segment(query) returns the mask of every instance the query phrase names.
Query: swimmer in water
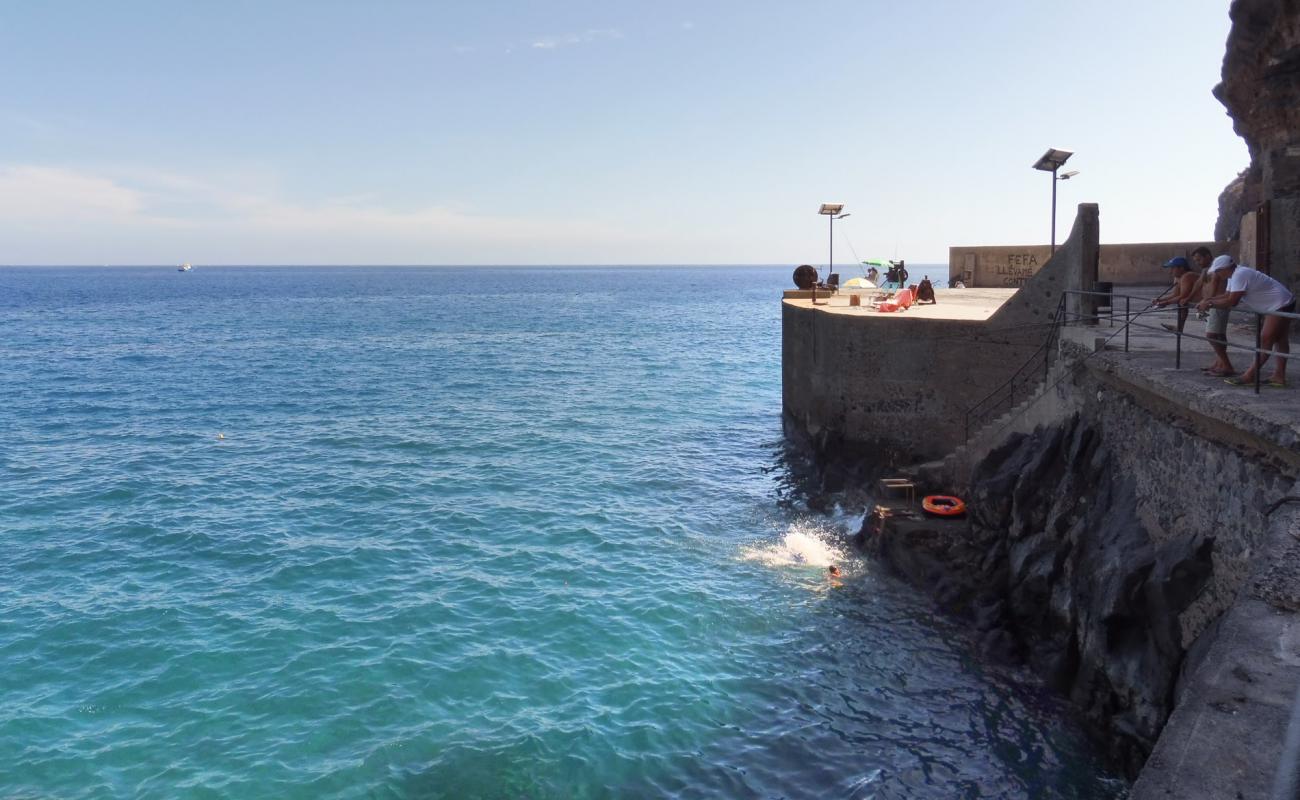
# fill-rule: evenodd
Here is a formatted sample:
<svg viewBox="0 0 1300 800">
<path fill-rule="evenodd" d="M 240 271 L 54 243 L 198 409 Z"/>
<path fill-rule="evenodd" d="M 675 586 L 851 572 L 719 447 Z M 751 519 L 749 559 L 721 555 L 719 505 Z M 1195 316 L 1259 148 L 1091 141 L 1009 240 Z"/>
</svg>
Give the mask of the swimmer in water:
<svg viewBox="0 0 1300 800">
<path fill-rule="evenodd" d="M 838 566 L 834 565 L 830 565 L 828 568 L 828 577 L 832 578 L 832 579 L 841 577 L 841 571 Z"/>
</svg>

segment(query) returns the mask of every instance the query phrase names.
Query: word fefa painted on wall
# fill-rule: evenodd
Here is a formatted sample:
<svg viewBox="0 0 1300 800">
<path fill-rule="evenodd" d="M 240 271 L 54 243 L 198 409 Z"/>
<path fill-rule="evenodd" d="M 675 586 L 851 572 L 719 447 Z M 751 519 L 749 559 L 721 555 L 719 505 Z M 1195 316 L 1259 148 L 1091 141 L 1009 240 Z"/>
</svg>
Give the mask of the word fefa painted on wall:
<svg viewBox="0 0 1300 800">
<path fill-rule="evenodd" d="M 1037 271 L 1039 264 L 1037 255 L 1032 253 L 1012 253 L 1007 255 L 1007 263 L 997 265 L 994 270 L 1002 286 L 1009 287 L 1018 287 L 1022 285 Z"/>
</svg>

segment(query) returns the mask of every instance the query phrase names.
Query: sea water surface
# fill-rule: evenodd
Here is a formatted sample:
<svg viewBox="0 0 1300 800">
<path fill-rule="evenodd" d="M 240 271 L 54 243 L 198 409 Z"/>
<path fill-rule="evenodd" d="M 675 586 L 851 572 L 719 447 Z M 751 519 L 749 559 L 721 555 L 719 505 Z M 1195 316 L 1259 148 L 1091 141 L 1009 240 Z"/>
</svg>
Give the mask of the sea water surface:
<svg viewBox="0 0 1300 800">
<path fill-rule="evenodd" d="M 603 798 L 607 797 L 1100 798 L 1122 795 L 1058 700 L 977 661 L 963 629 L 844 544 L 857 518 L 808 513 L 780 433 L 780 295 L 790 268 L 206 268 L 0 269 L 0 796 L 40 798 Z M 845 567 L 838 586 L 823 577 L 830 562 Z"/>
</svg>

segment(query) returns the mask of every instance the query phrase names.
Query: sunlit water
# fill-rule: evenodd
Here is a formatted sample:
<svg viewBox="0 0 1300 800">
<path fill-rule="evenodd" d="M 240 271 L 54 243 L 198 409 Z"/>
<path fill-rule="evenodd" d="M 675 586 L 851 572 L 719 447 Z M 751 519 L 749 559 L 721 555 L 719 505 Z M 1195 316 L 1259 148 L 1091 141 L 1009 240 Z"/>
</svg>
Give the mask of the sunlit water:
<svg viewBox="0 0 1300 800">
<path fill-rule="evenodd" d="M 170 269 L 0 270 L 0 797 L 131 798 L 1114 797 L 1123 785 L 1105 775 L 1059 702 L 978 664 L 961 625 L 936 618 L 924 598 L 884 575 L 843 541 L 856 518 L 804 513 L 780 444 L 780 294 L 790 269 L 197 269 L 185 275 Z M 827 581 L 828 564 L 843 566 L 841 580 Z"/>
</svg>

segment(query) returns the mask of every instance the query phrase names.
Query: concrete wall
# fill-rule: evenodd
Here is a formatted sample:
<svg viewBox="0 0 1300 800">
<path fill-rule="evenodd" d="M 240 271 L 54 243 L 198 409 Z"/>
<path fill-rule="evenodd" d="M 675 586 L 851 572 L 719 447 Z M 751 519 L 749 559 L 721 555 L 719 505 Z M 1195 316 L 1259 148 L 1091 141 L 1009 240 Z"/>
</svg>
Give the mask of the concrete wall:
<svg viewBox="0 0 1300 800">
<path fill-rule="evenodd" d="M 1270 273 L 1273 277 L 1287 285 L 1292 292 L 1300 296 L 1300 196 L 1295 197 L 1275 198 L 1269 201 L 1270 222 L 1269 227 Z M 1293 336 L 1296 328 L 1293 324 Z"/>
<path fill-rule="evenodd" d="M 1119 352 L 1096 354 L 1083 344 L 1090 337 L 1080 331 L 1061 340 L 1061 358 L 1054 367 L 1046 391 L 1020 405 L 1005 423 L 988 427 L 945 462 L 944 482 L 965 488 L 974 465 L 1013 435 L 1056 424 L 1077 413 L 1089 420 L 1111 444 L 1119 466 L 1137 485 L 1138 513 L 1157 545 L 1178 537 L 1215 536 L 1214 574 L 1203 592 L 1178 620 L 1182 646 L 1187 647 L 1233 602 L 1249 574 L 1266 527 L 1265 506 L 1284 495 L 1300 473 L 1300 437 L 1288 418 L 1244 411 L 1237 406 L 1251 407 L 1248 394 L 1233 396 L 1229 403 L 1208 393 L 1194 395 L 1170 379 L 1167 362 L 1142 363 Z"/>
<path fill-rule="evenodd" d="M 1002 367 L 1011 360 L 1022 361 L 1032 349 L 1013 355 L 974 345 L 986 323 L 962 321 L 831 314 L 783 302 L 783 408 L 787 424 L 809 439 L 822 454 L 849 446 L 938 457 L 964 438 L 965 398 L 986 396 L 1005 375 Z"/>
<path fill-rule="evenodd" d="M 1019 246 L 951 247 L 949 254 L 950 277 L 960 277 L 969 287 L 1019 287 L 1045 265 L 1050 255 L 1050 245 L 1025 245 Z M 1122 285 L 1147 285 L 1167 282 L 1168 274 L 1159 266 L 1175 255 L 1190 256 L 1191 251 L 1199 246 L 1206 246 L 1217 255 L 1224 252 L 1236 255 L 1237 243 L 1193 242 L 1100 244 L 1099 280 Z"/>
<path fill-rule="evenodd" d="M 1095 276 L 1098 227 L 1097 206 L 1081 205 L 1071 236 L 1022 289 L 987 321 L 979 322 L 908 317 L 904 315 L 846 315 L 783 301 L 782 322 L 783 409 L 788 433 L 805 437 L 823 454 L 846 447 L 863 447 L 887 452 L 893 448 L 919 459 L 938 458 L 965 441 L 966 410 L 999 387 L 1034 354 L 1044 340 L 1064 289 L 1090 285 Z"/>
<path fill-rule="evenodd" d="M 1049 245 L 1026 245 L 1022 246 L 949 247 L 949 276 L 961 278 L 968 287 L 991 288 L 1013 288 L 1021 286 L 1049 260 L 1051 254 Z"/>
</svg>

